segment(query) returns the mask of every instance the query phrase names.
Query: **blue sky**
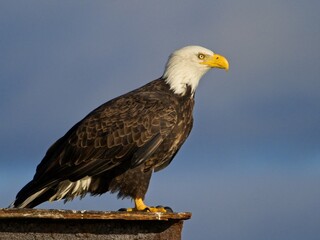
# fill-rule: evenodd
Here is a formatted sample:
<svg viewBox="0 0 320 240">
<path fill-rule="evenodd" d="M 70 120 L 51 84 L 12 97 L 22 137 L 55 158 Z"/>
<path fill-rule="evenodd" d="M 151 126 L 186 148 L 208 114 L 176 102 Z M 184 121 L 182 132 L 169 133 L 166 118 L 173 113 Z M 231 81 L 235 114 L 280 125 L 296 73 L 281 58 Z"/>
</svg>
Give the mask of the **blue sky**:
<svg viewBox="0 0 320 240">
<path fill-rule="evenodd" d="M 230 64 L 229 73 L 219 70 L 210 71 L 201 81 L 196 93 L 195 124 L 190 137 L 169 167 L 153 176 L 147 196 L 146 203 L 168 205 L 177 211 L 189 211 L 193 213 L 193 218 L 185 223 L 184 239 L 264 240 L 271 239 L 318 239 L 320 232 L 320 69 L 320 2 L 315 0 L 299 1 L 255 1 L 249 0 L 199 1 L 21 1 L 10 0 L 0 2 L 0 90 L 1 123 L 0 128 L 0 207 L 6 207 L 14 199 L 15 195 L 33 176 L 35 169 L 49 146 L 91 110 L 107 100 L 133 89 L 161 76 L 167 57 L 173 50 L 188 45 L 201 45 L 228 57 Z M 129 200 L 117 200 L 115 195 L 106 194 L 101 197 L 89 197 L 66 204 L 59 203 L 45 203 L 39 208 L 52 208 L 114 210 L 131 205 Z"/>
</svg>

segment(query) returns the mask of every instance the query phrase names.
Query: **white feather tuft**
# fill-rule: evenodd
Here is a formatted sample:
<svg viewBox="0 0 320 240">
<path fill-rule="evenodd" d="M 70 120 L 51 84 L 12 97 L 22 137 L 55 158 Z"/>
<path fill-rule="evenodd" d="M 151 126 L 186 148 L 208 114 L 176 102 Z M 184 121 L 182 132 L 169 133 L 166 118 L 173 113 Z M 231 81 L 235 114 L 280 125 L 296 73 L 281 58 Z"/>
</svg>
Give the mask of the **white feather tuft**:
<svg viewBox="0 0 320 240">
<path fill-rule="evenodd" d="M 81 195 L 79 196 L 83 196 L 88 192 L 91 182 L 92 178 L 88 176 L 85 177 L 75 182 L 74 182 L 67 180 L 61 182 L 58 186 L 58 190 L 55 195 L 54 195 L 48 200 L 51 201 L 60 200 L 64 198 L 68 201 L 73 199 L 75 197 Z"/>
</svg>

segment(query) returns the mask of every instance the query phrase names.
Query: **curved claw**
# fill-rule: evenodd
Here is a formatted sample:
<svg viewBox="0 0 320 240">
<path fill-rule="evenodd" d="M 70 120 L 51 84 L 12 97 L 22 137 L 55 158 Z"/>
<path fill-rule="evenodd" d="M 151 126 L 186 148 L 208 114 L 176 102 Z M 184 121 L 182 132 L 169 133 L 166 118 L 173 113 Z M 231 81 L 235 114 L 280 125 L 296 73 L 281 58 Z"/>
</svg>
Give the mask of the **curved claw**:
<svg viewBox="0 0 320 240">
<path fill-rule="evenodd" d="M 163 208 L 167 211 L 165 212 L 173 213 L 173 211 L 171 207 L 167 206 Z"/>
<path fill-rule="evenodd" d="M 156 208 L 165 209 L 167 213 L 168 212 L 173 213 L 173 211 L 171 207 L 167 206 L 163 207 L 165 206 L 159 205 L 157 206 L 156 207 Z"/>
<path fill-rule="evenodd" d="M 120 208 L 118 211 L 124 212 L 129 210 L 126 208 Z"/>
<path fill-rule="evenodd" d="M 157 207 L 159 206 L 155 207 L 147 207 L 149 213 L 150 212 L 160 212 L 165 213 L 166 211 L 164 207 L 161 206 Z"/>
</svg>

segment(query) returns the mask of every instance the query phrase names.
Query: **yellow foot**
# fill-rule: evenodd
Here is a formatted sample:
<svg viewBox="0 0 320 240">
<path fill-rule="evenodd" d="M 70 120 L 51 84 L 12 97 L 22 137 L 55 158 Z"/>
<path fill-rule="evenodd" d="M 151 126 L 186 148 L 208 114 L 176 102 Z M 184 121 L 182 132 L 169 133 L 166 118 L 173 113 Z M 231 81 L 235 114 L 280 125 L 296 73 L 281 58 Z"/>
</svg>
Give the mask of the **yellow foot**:
<svg viewBox="0 0 320 240">
<path fill-rule="evenodd" d="M 130 212 L 134 211 L 151 212 L 160 212 L 164 213 L 173 212 L 171 208 L 170 207 L 166 207 L 160 206 L 154 207 L 146 206 L 141 198 L 136 198 L 138 199 L 134 199 L 135 204 L 135 208 L 123 208 L 118 210 L 121 211 L 125 211 Z"/>
<path fill-rule="evenodd" d="M 118 211 L 123 211 L 132 212 L 136 211 L 145 212 L 160 212 L 165 213 L 168 211 L 163 207 L 149 207 L 149 206 L 143 209 L 131 208 L 118 209 L 120 210 Z"/>
</svg>

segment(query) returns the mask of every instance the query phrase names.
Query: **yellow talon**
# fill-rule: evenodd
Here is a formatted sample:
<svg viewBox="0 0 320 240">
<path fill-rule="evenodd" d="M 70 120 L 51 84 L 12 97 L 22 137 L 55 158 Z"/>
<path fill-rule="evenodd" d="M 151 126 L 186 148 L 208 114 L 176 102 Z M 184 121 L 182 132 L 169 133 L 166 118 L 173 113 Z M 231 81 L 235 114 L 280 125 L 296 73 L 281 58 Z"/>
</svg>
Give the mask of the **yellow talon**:
<svg viewBox="0 0 320 240">
<path fill-rule="evenodd" d="M 142 199 L 143 198 L 136 198 L 138 199 L 134 199 L 135 205 L 135 209 L 137 209 L 137 211 L 142 211 L 149 208 L 148 207 L 148 206 L 145 205 Z"/>
<path fill-rule="evenodd" d="M 150 207 L 144 204 L 143 200 L 141 199 L 143 198 L 136 198 L 138 199 L 134 199 L 135 205 L 135 209 L 138 211 L 156 212 L 160 212 L 164 213 L 167 212 L 165 208 L 161 207 Z"/>
<path fill-rule="evenodd" d="M 163 207 L 157 206 L 159 207 L 150 207 L 144 204 L 142 198 L 136 198 L 138 199 L 134 199 L 135 204 L 135 208 L 120 209 L 119 211 L 124 211 L 131 212 L 135 211 L 150 212 L 162 212 L 160 213 L 172 212 L 172 210 L 171 208 L 167 208 L 167 209 Z"/>
</svg>

